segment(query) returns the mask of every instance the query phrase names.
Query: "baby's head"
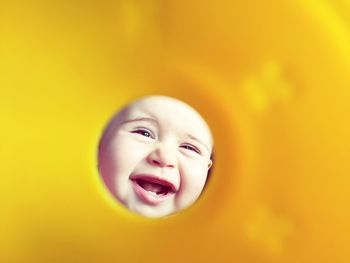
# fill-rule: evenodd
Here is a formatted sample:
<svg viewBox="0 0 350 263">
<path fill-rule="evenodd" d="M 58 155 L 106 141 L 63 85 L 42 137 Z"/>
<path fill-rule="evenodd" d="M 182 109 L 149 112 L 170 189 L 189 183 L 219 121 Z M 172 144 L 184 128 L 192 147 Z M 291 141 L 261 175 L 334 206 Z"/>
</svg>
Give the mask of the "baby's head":
<svg viewBox="0 0 350 263">
<path fill-rule="evenodd" d="M 98 160 L 100 173 L 109 190 L 121 203 L 136 213 L 149 217 L 160 217 L 177 212 L 193 204 L 201 194 L 207 178 L 208 171 L 212 164 L 210 157 L 213 145 L 213 140 L 209 127 L 199 113 L 185 103 L 173 98 L 162 96 L 149 96 L 136 101 L 126 107 L 113 118 L 104 133 L 100 142 Z"/>
</svg>

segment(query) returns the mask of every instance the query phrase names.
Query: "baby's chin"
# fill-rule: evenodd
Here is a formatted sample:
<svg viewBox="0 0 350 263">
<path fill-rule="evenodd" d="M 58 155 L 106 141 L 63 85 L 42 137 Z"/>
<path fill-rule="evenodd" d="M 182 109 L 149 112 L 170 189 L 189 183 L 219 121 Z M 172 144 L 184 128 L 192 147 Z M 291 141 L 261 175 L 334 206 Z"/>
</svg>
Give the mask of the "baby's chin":
<svg viewBox="0 0 350 263">
<path fill-rule="evenodd" d="M 130 211 L 131 211 L 139 215 L 144 216 L 150 218 L 156 218 L 168 216 L 172 214 L 177 212 L 173 205 L 169 203 L 165 203 L 157 205 L 151 205 L 145 204 L 141 202 L 138 200 L 134 200 L 134 202 L 130 202 L 126 205 Z"/>
<path fill-rule="evenodd" d="M 151 218 L 158 218 L 170 216 L 178 213 L 184 210 L 193 205 L 193 204 L 198 198 L 198 196 L 194 197 L 192 192 L 185 195 L 183 193 L 176 195 L 176 194 L 167 200 L 159 204 L 155 204 L 153 205 L 143 201 L 139 199 L 137 195 L 133 191 L 129 191 L 123 197 L 117 194 L 116 193 L 117 198 L 121 204 L 131 212 L 144 217 Z"/>
</svg>

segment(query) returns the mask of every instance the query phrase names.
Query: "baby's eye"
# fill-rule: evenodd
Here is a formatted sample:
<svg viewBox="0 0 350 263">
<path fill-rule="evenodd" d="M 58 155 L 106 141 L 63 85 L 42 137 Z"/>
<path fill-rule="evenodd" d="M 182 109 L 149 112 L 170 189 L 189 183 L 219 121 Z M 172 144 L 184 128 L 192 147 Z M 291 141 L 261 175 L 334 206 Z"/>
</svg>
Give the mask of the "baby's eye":
<svg viewBox="0 0 350 263">
<path fill-rule="evenodd" d="M 185 144 L 186 145 L 181 145 L 180 147 L 185 149 L 188 150 L 195 152 L 199 154 L 201 153 L 199 149 L 196 147 L 191 145 Z"/>
<path fill-rule="evenodd" d="M 137 129 L 131 132 L 133 133 L 140 134 L 140 135 L 154 139 L 154 137 L 151 131 L 150 131 L 146 129 Z"/>
</svg>

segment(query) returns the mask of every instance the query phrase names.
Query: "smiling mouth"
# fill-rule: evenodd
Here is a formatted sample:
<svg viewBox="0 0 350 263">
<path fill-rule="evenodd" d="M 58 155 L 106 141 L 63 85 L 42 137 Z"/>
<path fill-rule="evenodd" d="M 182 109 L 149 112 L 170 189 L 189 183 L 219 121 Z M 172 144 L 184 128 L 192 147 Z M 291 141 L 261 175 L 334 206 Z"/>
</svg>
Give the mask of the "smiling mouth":
<svg viewBox="0 0 350 263">
<path fill-rule="evenodd" d="M 174 185 L 167 181 L 157 178 L 146 176 L 140 176 L 130 179 L 132 180 L 134 189 L 137 195 L 142 201 L 152 205 L 156 205 L 164 201 L 170 196 L 176 192 Z"/>
<path fill-rule="evenodd" d="M 169 186 L 159 183 L 150 181 L 146 179 L 145 179 L 140 178 L 135 180 L 138 185 L 145 190 L 153 194 L 158 195 L 166 195 L 170 192 L 173 192 L 172 188 Z"/>
</svg>

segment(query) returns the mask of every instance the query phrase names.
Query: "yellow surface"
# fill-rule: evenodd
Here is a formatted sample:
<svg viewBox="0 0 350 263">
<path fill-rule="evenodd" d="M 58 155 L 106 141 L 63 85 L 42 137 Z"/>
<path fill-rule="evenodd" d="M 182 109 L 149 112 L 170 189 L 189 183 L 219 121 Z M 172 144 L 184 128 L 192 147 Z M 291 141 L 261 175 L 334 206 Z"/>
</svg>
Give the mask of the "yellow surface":
<svg viewBox="0 0 350 263">
<path fill-rule="evenodd" d="M 0 262 L 217 262 L 350 262 L 350 2 L 346 0 L 260 1 L 174 1 L 1 1 L 0 11 Z M 140 96 L 157 93 L 174 96 L 191 104 L 205 116 L 213 130 L 216 142 L 215 169 L 210 184 L 197 204 L 179 215 L 159 220 L 150 220 L 133 215 L 115 203 L 104 187 L 96 172 L 96 148 L 102 129 L 113 113 L 124 104 Z"/>
</svg>

